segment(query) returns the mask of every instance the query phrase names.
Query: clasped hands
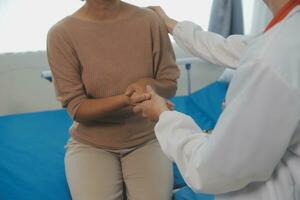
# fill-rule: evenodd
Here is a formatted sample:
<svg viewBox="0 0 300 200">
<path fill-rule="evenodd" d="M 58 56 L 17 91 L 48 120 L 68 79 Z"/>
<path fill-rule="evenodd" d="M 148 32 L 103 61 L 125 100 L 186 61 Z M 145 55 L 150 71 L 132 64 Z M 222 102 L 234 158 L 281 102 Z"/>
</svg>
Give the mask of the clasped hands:
<svg viewBox="0 0 300 200">
<path fill-rule="evenodd" d="M 127 90 L 126 90 L 125 94 L 128 98 L 128 104 L 132 106 L 133 106 L 133 111 L 136 113 L 140 113 L 143 115 L 142 116 L 154 121 L 158 121 L 160 114 L 165 111 L 173 110 L 174 104 L 171 102 L 158 95 L 155 91 L 150 85 L 151 83 L 148 81 L 142 79 L 128 86 Z"/>
</svg>

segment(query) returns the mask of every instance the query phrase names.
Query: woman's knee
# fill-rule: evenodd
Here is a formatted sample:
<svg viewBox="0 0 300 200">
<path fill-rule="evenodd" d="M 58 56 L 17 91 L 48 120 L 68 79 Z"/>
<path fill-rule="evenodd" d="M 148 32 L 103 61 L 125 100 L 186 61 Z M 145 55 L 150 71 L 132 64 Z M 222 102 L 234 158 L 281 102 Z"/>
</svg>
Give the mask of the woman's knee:
<svg viewBox="0 0 300 200">
<path fill-rule="evenodd" d="M 106 151 L 75 142 L 76 143 L 69 143 L 65 158 L 65 166 L 66 176 L 72 197 L 72 199 L 77 200 L 93 200 L 106 199 L 121 200 L 123 195 L 123 183 L 122 172 L 119 159 L 114 155 Z"/>
</svg>

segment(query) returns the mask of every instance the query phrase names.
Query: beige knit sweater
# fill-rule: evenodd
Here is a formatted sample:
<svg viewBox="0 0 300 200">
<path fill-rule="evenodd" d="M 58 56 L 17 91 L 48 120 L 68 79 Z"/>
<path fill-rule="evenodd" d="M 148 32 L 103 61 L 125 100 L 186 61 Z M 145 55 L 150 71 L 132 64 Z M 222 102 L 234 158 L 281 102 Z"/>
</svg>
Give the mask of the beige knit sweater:
<svg viewBox="0 0 300 200">
<path fill-rule="evenodd" d="M 95 99 L 108 97 L 118 95 L 124 93 L 128 85 L 142 78 L 152 78 L 158 80 L 162 80 L 167 79 L 176 81 L 179 75 L 179 70 L 175 63 L 175 59 L 168 35 L 166 30 L 157 16 L 151 10 L 131 6 L 131 10 L 130 14 L 122 19 L 100 22 L 88 21 L 69 16 L 60 21 L 51 28 L 48 34 L 47 47 L 48 59 L 53 75 L 57 98 L 68 111 L 74 122 L 70 130 L 70 134 L 76 139 L 84 143 L 96 146 L 101 148 L 114 149 L 130 148 L 153 139 L 155 136 L 153 131 L 154 123 L 138 115 L 126 110 L 120 110 L 120 114 L 114 119 L 110 119 L 89 123 L 78 123 L 74 118 L 77 109 L 82 101 L 89 98 Z"/>
</svg>

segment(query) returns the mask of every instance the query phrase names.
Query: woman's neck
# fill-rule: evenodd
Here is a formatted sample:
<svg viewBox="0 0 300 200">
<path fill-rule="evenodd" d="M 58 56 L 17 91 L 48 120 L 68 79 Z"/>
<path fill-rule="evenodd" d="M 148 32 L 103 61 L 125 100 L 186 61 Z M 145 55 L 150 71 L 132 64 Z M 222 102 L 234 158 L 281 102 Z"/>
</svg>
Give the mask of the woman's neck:
<svg viewBox="0 0 300 200">
<path fill-rule="evenodd" d="M 121 9 L 120 10 L 122 2 L 119 0 L 86 0 L 86 4 L 75 13 L 73 14 L 78 17 L 93 20 L 104 20 L 117 18 L 120 13 Z"/>
<path fill-rule="evenodd" d="M 282 7 L 288 2 L 290 1 L 288 0 L 265 0 L 266 3 L 272 12 L 274 16 L 275 16 Z"/>
</svg>

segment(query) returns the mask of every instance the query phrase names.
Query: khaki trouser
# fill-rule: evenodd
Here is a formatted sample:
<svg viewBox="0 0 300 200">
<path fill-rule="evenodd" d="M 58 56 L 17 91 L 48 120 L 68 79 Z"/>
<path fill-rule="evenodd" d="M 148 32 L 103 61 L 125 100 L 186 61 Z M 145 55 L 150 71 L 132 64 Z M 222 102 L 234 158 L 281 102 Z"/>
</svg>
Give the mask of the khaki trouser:
<svg viewBox="0 0 300 200">
<path fill-rule="evenodd" d="M 81 143 L 71 138 L 67 145 L 67 151 L 65 157 L 65 167 L 67 179 L 73 200 L 122 200 L 126 199 L 131 200 L 166 200 L 171 199 L 173 180 L 172 167 L 171 163 L 162 152 L 156 139 L 152 141 L 134 148 L 114 151 L 97 148 Z"/>
</svg>

